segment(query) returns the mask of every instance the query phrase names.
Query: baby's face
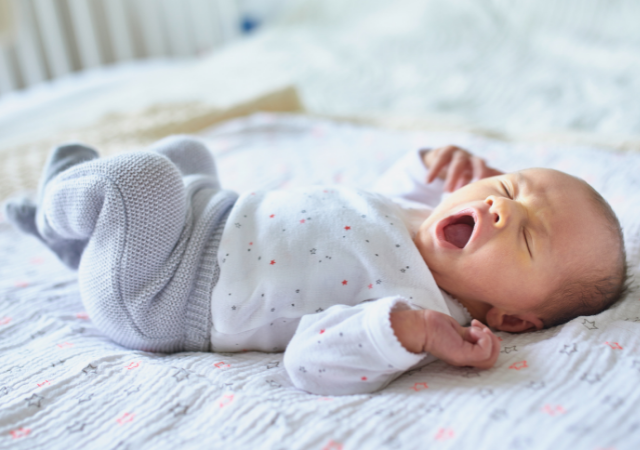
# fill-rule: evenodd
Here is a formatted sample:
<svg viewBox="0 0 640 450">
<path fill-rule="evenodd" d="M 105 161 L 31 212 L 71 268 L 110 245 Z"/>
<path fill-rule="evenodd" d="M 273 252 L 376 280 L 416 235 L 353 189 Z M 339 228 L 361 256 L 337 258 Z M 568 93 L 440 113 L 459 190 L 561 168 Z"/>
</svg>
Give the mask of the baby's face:
<svg viewBox="0 0 640 450">
<path fill-rule="evenodd" d="M 604 233 L 604 221 L 598 214 L 582 182 L 575 178 L 559 171 L 536 168 L 481 180 L 457 190 L 442 202 L 422 225 L 415 239 L 415 243 L 439 286 L 463 303 L 474 317 L 491 325 L 496 311 L 509 315 L 522 314 L 537 318 L 536 311 L 562 281 L 586 268 L 593 268 L 601 264 L 603 252 L 612 253 L 605 239 L 599 239 Z M 542 321 L 530 319 L 537 329 L 542 327 Z"/>
</svg>

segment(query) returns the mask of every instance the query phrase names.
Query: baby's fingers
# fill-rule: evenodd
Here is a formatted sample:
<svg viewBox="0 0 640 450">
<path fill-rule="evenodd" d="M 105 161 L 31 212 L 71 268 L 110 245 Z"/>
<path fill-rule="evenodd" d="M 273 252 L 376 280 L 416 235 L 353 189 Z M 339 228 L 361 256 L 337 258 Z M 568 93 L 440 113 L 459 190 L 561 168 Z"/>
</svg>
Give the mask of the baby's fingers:
<svg viewBox="0 0 640 450">
<path fill-rule="evenodd" d="M 488 176 L 488 169 L 484 160 L 476 156 L 471 156 L 471 162 L 473 173 L 472 180 L 475 181 L 479 180 Z"/>
<path fill-rule="evenodd" d="M 500 344 L 497 338 L 488 328 L 484 329 L 472 326 L 470 329 L 470 334 L 476 339 L 476 343 L 474 345 L 476 348 L 476 357 L 479 359 L 469 365 L 482 369 L 487 369 L 492 367 L 495 363 L 499 355 Z"/>
<path fill-rule="evenodd" d="M 447 147 L 439 148 L 432 150 L 434 155 L 429 168 L 429 173 L 427 179 L 427 183 L 431 183 L 439 174 L 446 165 L 450 163 L 453 154 L 456 148 L 448 145 Z"/>
<path fill-rule="evenodd" d="M 466 153 L 461 151 L 456 151 L 453 156 L 447 173 L 445 181 L 444 189 L 448 192 L 452 192 L 463 176 L 463 175 L 468 169 L 469 162 L 469 158 Z"/>
</svg>

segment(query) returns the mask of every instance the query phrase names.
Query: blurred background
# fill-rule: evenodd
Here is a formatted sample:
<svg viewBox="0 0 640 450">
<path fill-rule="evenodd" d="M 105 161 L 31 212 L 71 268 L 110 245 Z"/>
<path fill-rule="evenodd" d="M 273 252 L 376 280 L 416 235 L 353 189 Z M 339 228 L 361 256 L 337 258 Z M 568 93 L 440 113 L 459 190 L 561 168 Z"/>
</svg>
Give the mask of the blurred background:
<svg viewBox="0 0 640 450">
<path fill-rule="evenodd" d="M 272 95 L 271 100 L 241 110 L 245 113 L 257 110 L 295 111 L 412 127 L 473 130 L 519 138 L 533 134 L 585 136 L 616 147 L 636 145 L 640 131 L 640 2 L 633 0 L 399 0 L 391 2 L 380 0 L 0 0 L 0 147 L 91 124 L 110 114 L 134 114 L 138 111 L 182 105 L 184 115 L 200 106 L 220 111 Z"/>
<path fill-rule="evenodd" d="M 26 87 L 82 70 L 139 59 L 158 58 L 184 58 L 201 56 L 245 34 L 252 32 L 264 22 L 274 18 L 286 4 L 285 0 L 0 0 L 0 94 Z"/>
</svg>

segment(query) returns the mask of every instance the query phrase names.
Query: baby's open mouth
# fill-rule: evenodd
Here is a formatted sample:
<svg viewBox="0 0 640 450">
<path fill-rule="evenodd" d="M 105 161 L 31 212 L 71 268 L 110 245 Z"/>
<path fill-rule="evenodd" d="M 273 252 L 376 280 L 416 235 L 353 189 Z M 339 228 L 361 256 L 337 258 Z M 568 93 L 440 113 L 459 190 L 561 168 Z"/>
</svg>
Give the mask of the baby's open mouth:
<svg viewBox="0 0 640 450">
<path fill-rule="evenodd" d="M 450 223 L 445 226 L 443 230 L 445 240 L 459 248 L 464 248 L 468 242 L 473 232 L 475 224 L 475 218 L 471 215 L 462 215 L 452 219 Z"/>
</svg>

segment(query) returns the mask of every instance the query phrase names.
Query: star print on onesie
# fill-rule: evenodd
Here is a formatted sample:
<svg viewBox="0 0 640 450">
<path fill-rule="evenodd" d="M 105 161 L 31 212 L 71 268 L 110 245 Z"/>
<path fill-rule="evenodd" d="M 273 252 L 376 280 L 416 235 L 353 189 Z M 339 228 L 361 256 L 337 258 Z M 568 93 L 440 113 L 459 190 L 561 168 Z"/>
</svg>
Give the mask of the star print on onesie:
<svg viewBox="0 0 640 450">
<path fill-rule="evenodd" d="M 257 192 L 241 195 L 231 211 L 223 233 L 219 250 L 220 275 L 211 297 L 212 322 L 211 339 L 212 350 L 218 352 L 248 350 L 267 351 L 285 351 L 284 365 L 294 385 L 310 392 L 326 394 L 343 394 L 373 391 L 383 386 L 406 370 L 433 357 L 425 354 L 413 354 L 404 349 L 393 333 L 389 319 L 390 311 L 405 309 L 429 309 L 452 315 L 462 324 L 470 320 L 457 303 L 439 289 L 415 245 L 404 209 L 385 195 L 342 187 L 313 186 L 294 190 Z M 434 183 L 432 198 L 439 198 L 442 192 L 442 184 Z M 423 205 L 420 221 L 430 214 L 431 209 Z M 407 163 L 415 167 L 416 152 Z"/>
</svg>

